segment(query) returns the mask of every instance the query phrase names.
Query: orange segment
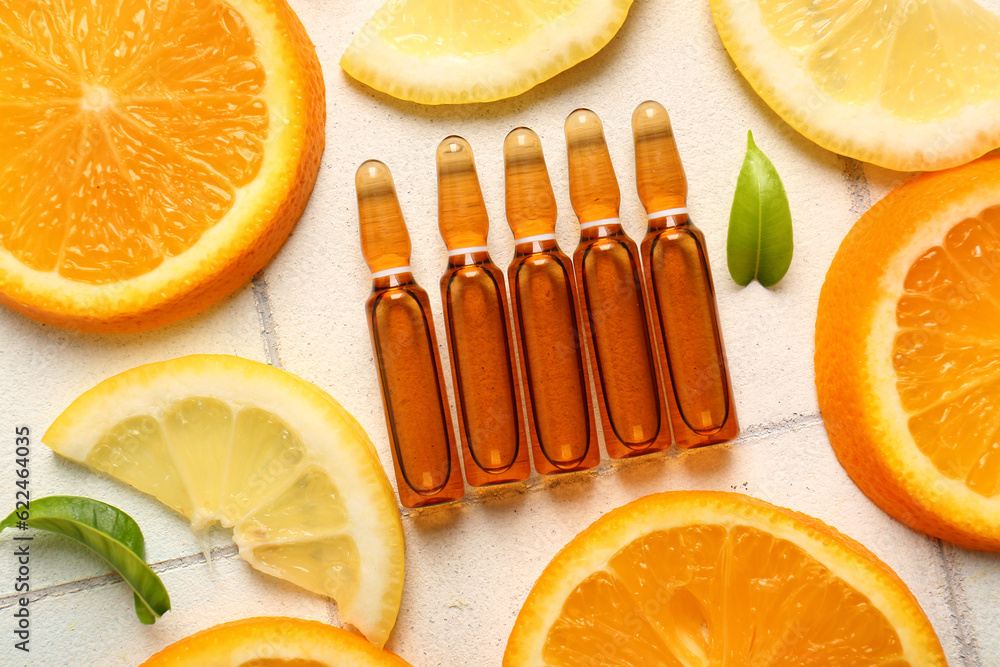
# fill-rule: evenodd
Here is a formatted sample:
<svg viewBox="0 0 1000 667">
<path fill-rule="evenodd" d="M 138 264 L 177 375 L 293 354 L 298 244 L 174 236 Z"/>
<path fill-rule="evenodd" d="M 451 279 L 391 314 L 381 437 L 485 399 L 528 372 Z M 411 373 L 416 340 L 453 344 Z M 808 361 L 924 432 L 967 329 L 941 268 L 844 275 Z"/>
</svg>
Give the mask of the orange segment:
<svg viewBox="0 0 1000 667">
<path fill-rule="evenodd" d="M 594 616 L 621 621 L 609 627 L 602 625 L 587 642 L 597 646 L 617 643 L 637 627 L 640 640 L 630 647 L 635 664 L 725 664 L 729 661 L 774 665 L 841 664 L 874 664 L 901 656 L 900 638 L 879 610 L 796 545 L 749 527 L 694 526 L 653 533 L 632 542 L 610 560 L 610 572 L 598 572 L 580 584 L 566 601 L 561 617 L 548 635 L 545 658 L 553 665 L 579 665 L 580 639 L 570 628 L 585 627 Z M 812 623 L 818 616 L 824 619 L 819 625 Z"/>
<path fill-rule="evenodd" d="M 28 252 L 23 238 L 5 242 L 6 248 L 38 271 L 56 271 L 71 279 L 94 283 L 112 282 L 146 273 L 168 257 L 186 251 L 207 227 L 218 221 L 233 205 L 235 175 L 246 182 L 256 175 L 256 168 L 242 174 L 230 164 L 236 160 L 258 165 L 267 131 L 267 106 L 260 96 L 266 77 L 255 57 L 256 48 L 241 16 L 220 2 L 202 3 L 186 0 L 165 11 L 150 7 L 148 19 L 140 6 L 116 13 L 108 3 L 72 2 L 62 20 L 75 38 L 77 60 L 63 67 L 23 61 L 39 78 L 27 84 L 38 89 L 39 106 L 51 109 L 42 90 L 55 88 L 51 97 L 78 97 L 76 108 L 65 118 L 66 130 L 25 143 L 32 160 L 24 165 L 22 154 L 4 152 L 0 157 L 1 188 L 22 181 L 21 193 L 31 186 L 25 181 L 52 170 L 72 156 L 70 179 L 52 185 L 71 199 L 39 199 L 19 216 L 6 216 L 4 222 L 30 228 L 47 219 L 53 223 L 29 237 L 37 252 Z M 12 77 L 0 81 L 0 98 L 15 99 L 24 83 Z M 7 68 L 10 60 L 24 58 L 20 49 L 0 54 L 0 67 Z M 40 44 L 31 51 L 42 52 L 47 63 L 54 61 Z M 149 36 L 147 20 L 153 20 L 158 34 Z M 127 35 L 144 35 L 147 43 L 135 43 Z M 257 111 L 244 122 L 243 111 Z M 191 226 L 192 214 L 200 218 Z"/>
<path fill-rule="evenodd" d="M 410 667 L 408 663 L 394 654 L 377 648 L 358 636 L 338 628 L 314 621 L 281 617 L 257 617 L 220 624 L 176 642 L 148 659 L 141 667 Z"/>
<path fill-rule="evenodd" d="M 971 548 L 1000 550 L 1000 365 L 997 332 L 1000 326 L 1000 161 L 994 156 L 936 175 L 919 178 L 894 191 L 862 217 L 841 246 L 824 283 L 817 320 L 816 365 L 820 403 L 833 446 L 843 464 L 862 489 L 891 514 L 915 528 Z"/>
<path fill-rule="evenodd" d="M 994 334 L 1000 327 L 1000 281 L 993 282 L 1000 264 L 1000 206 L 984 210 L 979 216 L 961 221 L 948 231 L 941 245 L 930 249 L 910 267 L 897 308 L 897 332 L 892 363 L 898 377 L 897 385 L 904 409 L 911 414 L 908 426 L 918 448 L 931 459 L 943 475 L 964 481 L 973 491 L 989 498 L 1000 493 L 1000 445 L 996 444 L 1000 427 L 1000 360 Z"/>
<path fill-rule="evenodd" d="M 296 17 L 282 0 L 178 0 L 168 3 L 146 0 L 105 3 L 71 0 L 55 5 L 30 0 L 0 6 L 0 129 L 11 143 L 0 155 L 0 195 L 11 204 L 0 211 L 0 300 L 43 321 L 80 328 L 107 330 L 147 328 L 201 309 L 242 282 L 267 262 L 300 214 L 314 180 L 323 143 L 322 79 L 315 53 Z"/>
<path fill-rule="evenodd" d="M 698 667 L 739 664 L 795 667 L 945 665 L 945 659 L 931 625 L 899 577 L 863 547 L 816 520 L 739 494 L 703 492 L 673 492 L 646 497 L 609 513 L 576 537 L 546 568 L 527 599 L 508 642 L 505 666 L 605 664 L 628 666 Z"/>
</svg>

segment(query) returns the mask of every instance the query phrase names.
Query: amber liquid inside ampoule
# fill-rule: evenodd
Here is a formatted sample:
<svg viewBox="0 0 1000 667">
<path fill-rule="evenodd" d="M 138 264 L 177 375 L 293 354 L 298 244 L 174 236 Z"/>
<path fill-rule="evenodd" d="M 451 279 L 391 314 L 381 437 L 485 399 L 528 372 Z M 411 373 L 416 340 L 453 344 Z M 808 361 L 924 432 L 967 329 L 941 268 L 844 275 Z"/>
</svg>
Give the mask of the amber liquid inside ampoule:
<svg viewBox="0 0 1000 667">
<path fill-rule="evenodd" d="M 373 273 L 373 291 L 366 303 L 366 312 L 376 361 L 400 500 L 406 508 L 435 504 L 460 498 L 464 491 L 455 443 L 429 302 L 426 292 L 415 283 L 408 267 L 410 244 L 389 170 L 381 163 L 369 160 L 359 168 L 356 181 L 363 254 Z"/>
<path fill-rule="evenodd" d="M 486 246 L 489 222 L 477 175 L 471 146 L 461 137 L 449 136 L 440 143 L 437 153 L 439 228 L 449 250 L 449 263 L 440 283 L 464 458 L 466 478 L 473 487 L 525 479 L 530 473 L 519 386 L 511 337 L 504 274 L 491 262 Z"/>
<path fill-rule="evenodd" d="M 508 269 L 508 274 L 532 443 L 533 459 L 538 473 L 547 474 L 592 468 L 600 461 L 589 378 L 580 334 L 582 324 L 578 310 L 572 265 L 568 257 L 559 250 L 553 234 L 557 211 L 538 136 L 526 128 L 518 128 L 509 134 L 505 142 L 507 217 L 515 236 L 515 255 Z"/>
<path fill-rule="evenodd" d="M 521 346 L 522 365 L 531 403 L 533 440 L 542 456 L 535 458 L 535 466 L 542 474 L 593 467 L 599 459 L 588 377 L 580 341 L 579 321 L 575 306 L 576 296 L 573 286 L 570 259 L 558 250 L 554 240 L 532 247 L 518 247 L 508 273 L 515 307 L 515 315 Z"/>
<path fill-rule="evenodd" d="M 448 266 L 441 280 L 441 290 L 458 414 L 458 428 L 465 460 L 465 478 L 473 487 L 522 480 L 531 474 L 514 353 L 503 272 L 494 265 L 486 248 L 489 221 L 470 144 L 457 135 L 442 140 L 437 151 L 438 199 L 438 224 L 448 249 Z"/>
<path fill-rule="evenodd" d="M 703 236 L 689 221 L 673 219 L 674 226 L 650 232 L 643 244 L 643 251 L 650 268 L 647 278 L 657 312 L 657 325 L 665 354 L 666 368 L 673 391 L 676 407 L 674 411 L 681 423 L 674 425 L 679 447 L 690 447 L 730 440 L 738 435 L 739 429 L 735 414 L 715 307 L 715 299 Z"/>
<path fill-rule="evenodd" d="M 469 263 L 450 265 L 441 283 L 460 424 L 466 455 L 466 480 L 474 486 L 526 479 L 530 472 L 521 412 L 520 393 L 514 365 L 504 275 L 490 260 L 486 252 L 465 256 Z"/>
<path fill-rule="evenodd" d="M 400 498 L 405 506 L 411 507 L 443 501 L 441 496 L 462 497 L 461 485 L 450 484 L 457 471 L 457 464 L 452 457 L 453 440 L 447 406 L 442 399 L 445 394 L 432 322 L 428 320 L 430 306 L 427 294 L 404 273 L 398 281 L 388 278 L 376 279 L 375 288 L 367 303 L 372 341 L 378 365 L 387 423 L 400 478 Z"/>
<path fill-rule="evenodd" d="M 664 449 L 670 446 L 669 427 L 662 418 L 655 362 L 651 352 L 651 344 L 638 271 L 638 247 L 619 230 L 606 236 L 583 241 L 574 256 L 592 335 L 592 358 L 599 381 L 601 398 L 613 436 L 604 435 L 609 455 L 615 458 Z"/>
<path fill-rule="evenodd" d="M 581 223 L 581 241 L 574 254 L 574 264 L 584 312 L 604 429 L 605 443 L 609 456 L 619 458 L 668 449 L 671 443 L 670 427 L 666 417 L 666 408 L 659 385 L 657 365 L 639 269 L 639 248 L 624 232 L 617 219 L 620 194 L 600 123 L 590 110 L 577 110 L 566 121 L 566 131 L 569 156 L 571 199 Z"/>
<path fill-rule="evenodd" d="M 732 440 L 739 434 L 734 397 L 726 361 L 704 236 L 691 222 L 686 211 L 687 183 L 666 110 L 656 102 L 644 102 L 633 113 L 637 183 L 640 196 L 650 216 L 648 232 L 641 246 L 644 275 L 654 315 L 654 325 L 675 440 L 680 448 L 689 448 Z"/>
</svg>

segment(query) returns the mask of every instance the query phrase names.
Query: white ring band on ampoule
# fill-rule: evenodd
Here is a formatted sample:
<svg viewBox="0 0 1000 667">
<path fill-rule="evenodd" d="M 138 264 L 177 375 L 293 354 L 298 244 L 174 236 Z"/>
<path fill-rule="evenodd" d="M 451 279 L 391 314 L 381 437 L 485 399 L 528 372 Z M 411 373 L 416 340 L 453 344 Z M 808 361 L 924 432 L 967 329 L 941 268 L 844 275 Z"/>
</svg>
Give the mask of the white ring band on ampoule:
<svg viewBox="0 0 1000 667">
<path fill-rule="evenodd" d="M 554 233 L 548 233 L 542 234 L 519 238 L 515 238 L 514 241 L 515 245 L 526 243 L 531 243 L 549 240 L 556 240 L 556 237 Z"/>
<path fill-rule="evenodd" d="M 488 252 L 488 246 L 476 246 L 472 247 L 459 248 L 452 250 L 448 250 L 448 257 L 452 257 L 462 255 L 470 254 L 478 252 Z"/>
<path fill-rule="evenodd" d="M 651 220 L 672 215 L 688 214 L 688 207 L 678 207 L 654 212 L 647 215 L 647 219 Z"/>
<path fill-rule="evenodd" d="M 388 269 L 372 273 L 370 278 L 380 278 L 405 273 L 412 273 L 411 268 L 408 264 L 407 266 L 405 266 Z"/>
<path fill-rule="evenodd" d="M 599 226 L 608 226 L 614 224 L 620 224 L 620 218 L 616 217 L 614 218 L 610 218 L 593 221 L 584 223 L 580 222 L 580 229 L 583 230 Z"/>
</svg>

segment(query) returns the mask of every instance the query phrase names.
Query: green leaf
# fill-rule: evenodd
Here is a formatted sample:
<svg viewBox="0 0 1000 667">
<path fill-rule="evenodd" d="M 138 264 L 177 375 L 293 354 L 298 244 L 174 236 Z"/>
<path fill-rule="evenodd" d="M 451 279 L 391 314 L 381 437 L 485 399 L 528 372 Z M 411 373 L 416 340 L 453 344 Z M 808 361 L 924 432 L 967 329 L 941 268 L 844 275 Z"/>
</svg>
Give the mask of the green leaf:
<svg viewBox="0 0 1000 667">
<path fill-rule="evenodd" d="M 50 496 L 31 501 L 26 519 L 23 510 L 15 510 L 0 523 L 0 531 L 15 526 L 21 521 L 32 528 L 50 531 L 67 537 L 89 548 L 100 556 L 120 574 L 133 590 L 136 614 L 143 623 L 150 624 L 171 609 L 169 596 L 163 583 L 145 562 L 144 539 L 139 526 L 129 515 L 108 504 L 88 498 L 72 496 Z"/>
<path fill-rule="evenodd" d="M 752 132 L 748 132 L 748 148 L 738 179 L 731 211 L 727 243 L 727 258 L 730 274 L 738 285 L 745 286 L 755 279 L 766 287 L 774 285 L 784 277 L 790 265 L 793 252 L 792 220 L 787 196 L 780 177 L 770 160 L 753 142 Z"/>
</svg>

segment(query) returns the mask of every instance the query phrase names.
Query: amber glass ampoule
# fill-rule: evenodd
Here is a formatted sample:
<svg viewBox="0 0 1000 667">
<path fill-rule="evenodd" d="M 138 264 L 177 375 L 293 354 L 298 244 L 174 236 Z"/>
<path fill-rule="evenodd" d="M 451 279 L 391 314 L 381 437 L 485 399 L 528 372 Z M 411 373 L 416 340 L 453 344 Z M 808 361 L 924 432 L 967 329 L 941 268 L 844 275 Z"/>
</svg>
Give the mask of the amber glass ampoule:
<svg viewBox="0 0 1000 667">
<path fill-rule="evenodd" d="M 558 249 L 554 232 L 557 208 L 538 136 L 528 128 L 517 128 L 507 136 L 504 146 L 507 218 L 514 235 L 515 253 L 508 274 L 532 446 L 534 464 L 539 473 L 547 474 L 592 468 L 598 464 L 600 456 L 595 425 L 590 383 L 580 335 L 581 325 L 570 259 Z"/>
<path fill-rule="evenodd" d="M 638 247 L 624 232 L 619 220 L 620 191 L 610 158 L 600 120 L 592 110 L 578 109 L 567 118 L 565 128 L 568 154 L 571 202 L 580 222 L 581 240 L 574 254 L 576 277 L 598 393 L 605 443 L 609 456 L 619 458 L 668 449 L 671 443 L 670 426 L 662 393 L 659 386 L 657 365 L 642 285 Z"/>
<path fill-rule="evenodd" d="M 504 274 L 490 259 L 486 245 L 489 223 L 470 144 L 461 137 L 451 136 L 442 141 L 437 150 L 438 201 L 440 232 L 448 248 L 448 266 L 441 280 L 441 290 L 464 461 L 465 476 L 470 485 L 479 486 L 526 479 L 530 472 L 519 385 L 513 350 Z"/>
<path fill-rule="evenodd" d="M 464 491 L 428 297 L 425 291 L 415 283 L 409 266 L 410 242 L 391 174 L 383 163 L 369 159 L 358 168 L 356 179 L 362 253 L 372 273 L 373 291 L 366 303 L 367 317 L 378 371 L 400 501 L 409 508 L 450 501 L 462 497 Z"/>
<path fill-rule="evenodd" d="M 648 100 L 638 106 L 632 116 L 638 193 L 648 215 L 648 232 L 641 246 L 645 279 L 652 308 L 655 332 L 675 439 L 679 447 L 690 448 L 734 439 L 739 433 L 734 399 L 719 322 L 712 278 L 703 234 L 689 219 L 686 206 L 687 184 L 668 114 L 660 104 Z"/>
</svg>

